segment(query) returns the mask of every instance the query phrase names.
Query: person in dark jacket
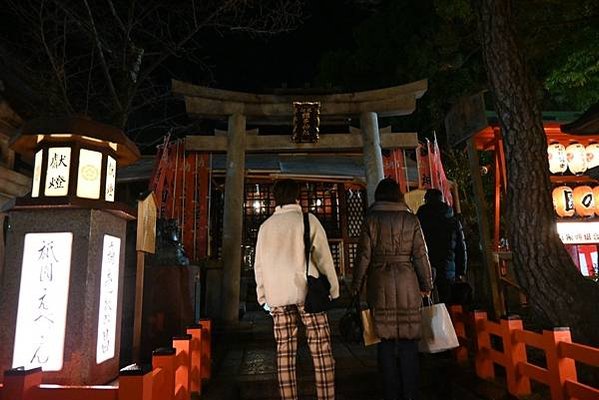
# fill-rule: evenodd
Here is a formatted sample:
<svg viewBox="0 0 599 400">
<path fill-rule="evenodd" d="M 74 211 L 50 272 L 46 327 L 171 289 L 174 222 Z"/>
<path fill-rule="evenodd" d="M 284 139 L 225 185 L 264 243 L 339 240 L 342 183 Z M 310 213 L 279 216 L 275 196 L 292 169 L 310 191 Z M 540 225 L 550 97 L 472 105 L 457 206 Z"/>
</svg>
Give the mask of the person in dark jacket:
<svg viewBox="0 0 599 400">
<path fill-rule="evenodd" d="M 452 208 L 443 201 L 442 192 L 436 189 L 428 189 L 424 197 L 425 203 L 418 209 L 417 214 L 427 244 L 429 259 L 433 269 L 435 278 L 434 280 L 439 302 L 446 303 L 452 303 L 451 289 L 454 282 L 463 280 L 466 272 L 467 252 L 462 227 L 458 218 L 454 216 Z"/>
<path fill-rule="evenodd" d="M 412 400 L 417 398 L 419 365 L 418 358 L 418 340 L 421 334 L 420 309 L 423 295 L 429 295 L 432 288 L 432 274 L 425 243 L 417 217 L 409 211 L 397 183 L 390 179 L 383 179 L 375 190 L 375 202 L 369 209 L 366 215 L 361 234 L 353 279 L 353 294 L 359 293 L 365 282 L 367 290 L 367 300 L 373 316 L 375 332 L 381 340 L 377 348 L 379 369 L 383 376 L 385 400 L 397 399 Z"/>
</svg>

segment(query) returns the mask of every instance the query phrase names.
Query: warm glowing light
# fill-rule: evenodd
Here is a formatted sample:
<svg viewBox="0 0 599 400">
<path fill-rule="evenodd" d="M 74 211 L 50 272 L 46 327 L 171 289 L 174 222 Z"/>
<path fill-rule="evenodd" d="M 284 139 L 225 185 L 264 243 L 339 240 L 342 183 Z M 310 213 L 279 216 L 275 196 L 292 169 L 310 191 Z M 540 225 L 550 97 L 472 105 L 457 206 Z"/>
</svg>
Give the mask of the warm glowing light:
<svg viewBox="0 0 599 400">
<path fill-rule="evenodd" d="M 260 201 L 257 200 L 253 202 L 253 207 L 256 212 L 260 212 L 262 209 L 262 205 Z"/>
<path fill-rule="evenodd" d="M 554 208 L 557 214 L 561 217 L 570 217 L 574 215 L 575 209 L 573 193 L 572 189 L 567 186 L 561 186 L 554 189 L 552 193 L 553 202 Z"/>
<path fill-rule="evenodd" d="M 68 194 L 69 178 L 69 172 L 71 157 L 71 148 L 67 147 L 53 147 L 48 149 L 48 158 L 47 169 L 44 192 L 45 196 L 64 196 Z"/>
<path fill-rule="evenodd" d="M 107 160 L 106 182 L 105 197 L 106 201 L 114 202 L 115 198 L 116 169 L 117 164 L 115 159 L 108 155 Z"/>
<path fill-rule="evenodd" d="M 55 233 L 30 233 L 25 235 L 17 318 L 12 368 L 23 366 L 27 368 L 41 366 L 44 371 L 58 371 L 62 369 L 70 274 L 72 241 L 73 235 L 69 232 Z"/>
<path fill-rule="evenodd" d="M 586 151 L 587 170 L 588 169 L 589 169 L 599 166 L 599 144 L 596 143 L 592 143 L 587 146 L 585 151 Z"/>
<path fill-rule="evenodd" d="M 81 149 L 80 151 L 78 171 L 77 188 L 77 196 L 82 198 L 99 199 L 100 195 L 101 173 L 102 155 L 100 152 Z"/>
<path fill-rule="evenodd" d="M 548 154 L 549 168 L 550 172 L 554 174 L 566 172 L 567 168 L 567 164 L 566 149 L 562 144 L 558 143 L 554 143 L 549 145 L 547 150 Z"/>
<path fill-rule="evenodd" d="M 582 221 L 578 222 L 557 222 L 557 231 L 560 238 L 564 244 L 578 244 L 595 243 L 599 242 L 599 222 L 589 222 Z"/>
<path fill-rule="evenodd" d="M 566 148 L 566 154 L 568 162 L 568 167 L 573 174 L 579 174 L 585 172 L 587 169 L 586 152 L 586 148 L 582 144 L 578 143 L 573 143 Z"/>
<path fill-rule="evenodd" d="M 82 136 L 82 140 L 83 139 L 94 142 L 98 143 L 102 143 L 103 141 L 99 139 L 87 136 Z"/>
<path fill-rule="evenodd" d="M 32 189 L 31 196 L 35 198 L 39 196 L 39 189 L 41 177 L 41 173 L 42 165 L 43 153 L 41 149 L 35 154 L 34 170 L 32 184 Z"/>
<path fill-rule="evenodd" d="M 595 211 L 595 206 L 593 192 L 592 187 L 586 186 L 579 186 L 574 188 L 573 191 L 574 205 L 576 212 L 579 216 L 593 216 Z"/>
<path fill-rule="evenodd" d="M 102 262 L 100 294 L 98 322 L 96 362 L 98 364 L 115 357 L 115 346 L 117 315 L 117 311 L 120 256 L 120 238 L 109 235 L 104 235 Z"/>
</svg>

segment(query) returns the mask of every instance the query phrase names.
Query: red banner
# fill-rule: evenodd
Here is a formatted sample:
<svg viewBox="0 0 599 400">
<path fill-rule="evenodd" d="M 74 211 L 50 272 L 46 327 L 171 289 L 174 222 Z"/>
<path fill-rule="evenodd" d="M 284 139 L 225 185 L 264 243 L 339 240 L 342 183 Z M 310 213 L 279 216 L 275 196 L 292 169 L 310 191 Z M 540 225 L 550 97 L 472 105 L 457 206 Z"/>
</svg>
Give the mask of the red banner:
<svg viewBox="0 0 599 400">
<path fill-rule="evenodd" d="M 195 261 L 208 255 L 208 236 L 209 192 L 211 176 L 210 154 L 194 152 L 186 153 L 184 139 L 169 143 L 167 138 L 164 145 L 159 148 L 157 156 L 157 161 L 153 177 L 150 181 L 150 189 L 154 190 L 158 204 L 158 217 L 176 220 L 181 231 L 182 240 L 186 253 L 190 260 Z"/>
<path fill-rule="evenodd" d="M 419 143 L 416 151 L 417 155 L 417 159 L 419 180 L 419 189 L 428 189 L 432 188 L 431 175 L 428 153 L 427 149 L 423 145 Z"/>
<path fill-rule="evenodd" d="M 399 185 L 403 193 L 406 193 L 409 189 L 407 177 L 407 170 L 405 164 L 404 152 L 403 149 L 393 149 L 388 156 L 384 157 L 383 164 L 385 177 L 394 179 Z"/>
</svg>

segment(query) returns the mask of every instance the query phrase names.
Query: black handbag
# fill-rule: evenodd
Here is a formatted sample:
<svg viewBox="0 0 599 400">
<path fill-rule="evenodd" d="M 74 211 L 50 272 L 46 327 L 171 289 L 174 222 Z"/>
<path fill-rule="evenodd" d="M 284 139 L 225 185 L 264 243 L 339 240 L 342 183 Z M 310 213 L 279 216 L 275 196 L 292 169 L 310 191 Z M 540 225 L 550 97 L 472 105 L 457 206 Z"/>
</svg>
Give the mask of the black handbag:
<svg viewBox="0 0 599 400">
<path fill-rule="evenodd" d="M 339 325 L 340 336 L 345 343 L 354 344 L 358 344 L 363 343 L 363 328 L 360 316 L 360 306 L 359 308 L 360 301 L 359 296 L 354 296 L 351 301 L 343 316 L 340 318 Z"/>
<path fill-rule="evenodd" d="M 309 214 L 304 212 L 304 240 L 306 264 L 307 292 L 304 304 L 304 308 L 307 313 L 317 313 L 325 311 L 331 308 L 330 288 L 331 286 L 326 276 L 321 273 L 318 278 L 312 276 L 308 274 L 309 264 L 312 244 L 310 238 Z"/>
</svg>

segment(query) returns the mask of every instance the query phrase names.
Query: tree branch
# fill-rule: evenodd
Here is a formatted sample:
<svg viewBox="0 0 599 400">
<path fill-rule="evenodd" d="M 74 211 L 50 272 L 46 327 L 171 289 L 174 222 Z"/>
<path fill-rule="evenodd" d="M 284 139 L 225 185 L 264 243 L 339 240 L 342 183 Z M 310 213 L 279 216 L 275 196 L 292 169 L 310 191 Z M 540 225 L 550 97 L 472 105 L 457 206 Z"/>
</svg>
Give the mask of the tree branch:
<svg viewBox="0 0 599 400">
<path fill-rule="evenodd" d="M 69 100 L 64 77 L 64 67 L 62 70 L 62 76 L 55 59 L 47 43 L 45 34 L 43 13 L 44 5 L 44 1 L 40 2 L 39 15 L 40 39 L 51 65 L 59 87 L 61 92 L 63 101 L 66 108 L 67 113 L 73 113 L 73 108 Z"/>
<path fill-rule="evenodd" d="M 103 47 L 101 42 L 95 25 L 95 21 L 91 9 L 89 5 L 88 0 L 83 0 L 84 3 L 88 12 L 91 27 L 95 44 L 97 48 L 100 60 L 105 76 L 109 89 L 113 98 L 113 100 L 119 111 L 124 111 L 123 107 L 116 91 L 111 74 L 104 55 Z"/>
</svg>

